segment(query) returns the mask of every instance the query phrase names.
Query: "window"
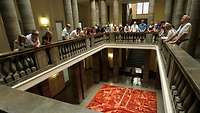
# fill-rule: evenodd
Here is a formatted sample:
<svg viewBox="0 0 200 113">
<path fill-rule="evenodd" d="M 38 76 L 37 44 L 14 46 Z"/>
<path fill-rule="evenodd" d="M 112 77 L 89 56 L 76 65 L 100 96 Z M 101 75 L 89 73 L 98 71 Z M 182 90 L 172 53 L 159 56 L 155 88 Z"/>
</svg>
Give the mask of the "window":
<svg viewBox="0 0 200 113">
<path fill-rule="evenodd" d="M 149 2 L 139 2 L 141 3 L 137 3 L 137 14 L 148 14 L 149 10 Z"/>
</svg>

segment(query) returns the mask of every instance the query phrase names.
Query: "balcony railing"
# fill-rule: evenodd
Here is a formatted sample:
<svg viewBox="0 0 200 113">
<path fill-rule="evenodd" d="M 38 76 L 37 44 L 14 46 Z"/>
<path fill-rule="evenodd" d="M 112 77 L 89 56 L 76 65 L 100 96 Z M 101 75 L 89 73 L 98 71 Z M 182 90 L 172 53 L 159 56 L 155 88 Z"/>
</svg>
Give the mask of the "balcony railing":
<svg viewBox="0 0 200 113">
<path fill-rule="evenodd" d="M 7 53 L 0 55 L 0 83 L 4 85 L 12 86 L 17 84 L 28 79 L 61 63 L 69 60 L 85 53 L 104 44 L 139 44 L 155 45 L 158 49 L 163 57 L 161 57 L 164 62 L 164 66 L 166 70 L 166 85 L 167 89 L 170 93 L 170 100 L 174 107 L 173 110 L 176 111 L 184 111 L 192 113 L 197 113 L 194 111 L 200 109 L 198 108 L 200 97 L 200 77 L 198 76 L 200 64 L 179 47 L 175 45 L 165 44 L 158 43 L 158 33 L 123 33 L 113 32 L 115 33 L 96 34 L 98 35 L 80 37 L 75 39 L 53 43 L 49 45 L 33 49 L 27 49 L 22 51 Z M 168 110 L 164 110 L 168 113 Z"/>
<path fill-rule="evenodd" d="M 45 70 L 47 70 L 53 66 L 64 61 L 68 60 L 89 50 L 103 44 L 108 43 L 136 43 L 134 44 L 143 43 L 149 43 L 154 44 L 155 40 L 156 42 L 157 34 L 155 33 L 107 33 L 105 34 L 98 34 L 93 36 L 89 36 L 81 37 L 71 40 L 63 41 L 54 43 L 50 45 L 44 46 L 38 47 L 40 48 L 30 49 L 26 49 L 22 51 L 13 52 L 7 53 L 0 55 L 0 83 L 5 85 L 12 86 L 38 74 Z M 154 39 L 152 41 L 152 37 L 153 35 Z"/>
<path fill-rule="evenodd" d="M 174 103 L 174 109 L 175 109 L 177 113 L 183 112 L 188 113 L 198 113 L 200 112 L 200 108 L 198 107 L 200 104 L 200 75 L 199 77 L 200 69 L 200 63 L 196 60 L 193 58 L 183 50 L 177 46 L 175 45 L 166 44 L 162 44 L 160 48 L 163 54 L 164 62 L 166 70 L 169 86 L 169 90 L 171 94 L 171 98 Z"/>
</svg>

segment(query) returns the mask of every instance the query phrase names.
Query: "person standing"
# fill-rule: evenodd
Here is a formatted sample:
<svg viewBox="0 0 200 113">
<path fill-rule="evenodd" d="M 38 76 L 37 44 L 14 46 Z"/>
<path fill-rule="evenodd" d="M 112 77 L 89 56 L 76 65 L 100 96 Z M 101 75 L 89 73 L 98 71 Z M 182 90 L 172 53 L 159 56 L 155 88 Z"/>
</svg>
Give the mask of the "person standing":
<svg viewBox="0 0 200 113">
<path fill-rule="evenodd" d="M 136 22 L 135 20 L 131 27 L 131 32 L 138 32 L 139 31 L 139 27 Z"/>
<path fill-rule="evenodd" d="M 190 19 L 190 16 L 186 15 L 184 15 L 181 19 L 181 24 L 176 32 L 176 34 L 172 37 L 166 40 L 166 42 L 168 42 L 172 44 L 176 44 L 181 46 L 180 47 L 184 48 L 182 49 L 187 49 L 188 42 L 191 34 L 192 28 L 192 26 L 190 22 L 189 23 Z"/>
<path fill-rule="evenodd" d="M 145 21 L 143 20 L 141 20 L 141 23 L 139 25 L 139 31 L 141 32 L 145 32 L 147 29 L 147 24 L 143 22 Z"/>
<path fill-rule="evenodd" d="M 71 31 L 70 32 L 71 28 L 71 25 L 69 24 L 67 24 L 63 30 L 62 32 L 62 36 L 63 40 L 70 39 L 70 35 Z"/>
</svg>

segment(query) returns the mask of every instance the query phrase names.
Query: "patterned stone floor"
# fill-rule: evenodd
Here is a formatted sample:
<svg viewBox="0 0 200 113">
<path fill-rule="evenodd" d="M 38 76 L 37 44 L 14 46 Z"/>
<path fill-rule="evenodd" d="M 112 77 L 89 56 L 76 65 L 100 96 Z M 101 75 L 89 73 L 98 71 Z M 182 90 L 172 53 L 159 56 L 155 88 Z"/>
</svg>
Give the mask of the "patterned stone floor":
<svg viewBox="0 0 200 113">
<path fill-rule="evenodd" d="M 107 82 L 100 82 L 102 83 L 92 85 L 90 89 L 87 91 L 86 95 L 87 95 L 80 105 L 84 107 L 87 107 L 92 100 L 94 98 L 98 91 L 100 91 L 101 88 L 103 84 L 106 84 L 115 85 L 127 88 L 132 88 L 140 90 L 145 90 L 152 91 L 156 93 L 157 107 L 157 113 L 164 113 L 164 108 L 162 96 L 162 92 L 160 88 L 158 88 L 157 84 L 152 83 L 155 81 L 150 81 L 146 83 L 142 83 L 142 85 L 141 86 L 135 85 L 131 85 L 130 81 L 131 79 L 132 78 L 122 77 L 120 80 L 119 84 L 118 82 L 117 84 L 112 82 L 113 81 Z"/>
<path fill-rule="evenodd" d="M 103 84 L 100 89 L 92 100 L 87 107 L 92 110 L 107 113 L 157 113 L 157 107 L 156 92 L 152 91 L 135 89 L 136 88 L 128 88 L 114 85 L 104 84 Z"/>
</svg>

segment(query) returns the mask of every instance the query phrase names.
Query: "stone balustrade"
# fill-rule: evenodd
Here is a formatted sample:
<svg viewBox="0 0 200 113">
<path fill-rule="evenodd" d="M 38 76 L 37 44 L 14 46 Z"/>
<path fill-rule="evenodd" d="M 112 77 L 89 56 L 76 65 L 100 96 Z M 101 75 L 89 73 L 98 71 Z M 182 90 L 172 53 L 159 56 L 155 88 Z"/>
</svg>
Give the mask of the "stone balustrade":
<svg viewBox="0 0 200 113">
<path fill-rule="evenodd" d="M 52 43 L 52 44 L 33 49 L 26 49 L 22 51 L 0 54 L 0 83 L 4 85 L 12 86 L 36 75 L 58 64 L 71 59 L 88 51 L 98 47 L 104 44 L 148 44 L 157 46 L 160 50 L 166 71 L 168 86 L 168 90 L 172 93 L 169 95 L 173 104 L 174 102 L 174 110 L 178 112 L 184 111 L 190 113 L 195 113 L 198 108 L 200 97 L 200 78 L 198 75 L 200 71 L 200 66 L 199 62 L 194 59 L 182 49 L 175 45 L 167 44 L 159 42 L 158 33 L 126 33 L 115 32 L 111 33 L 106 33 L 98 34 L 90 36 L 85 36 L 69 40 Z"/>
</svg>

